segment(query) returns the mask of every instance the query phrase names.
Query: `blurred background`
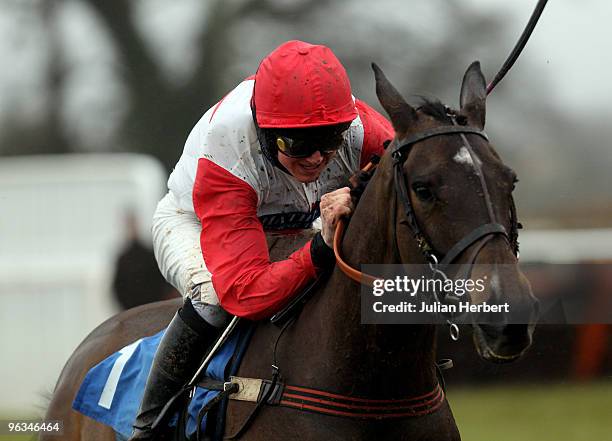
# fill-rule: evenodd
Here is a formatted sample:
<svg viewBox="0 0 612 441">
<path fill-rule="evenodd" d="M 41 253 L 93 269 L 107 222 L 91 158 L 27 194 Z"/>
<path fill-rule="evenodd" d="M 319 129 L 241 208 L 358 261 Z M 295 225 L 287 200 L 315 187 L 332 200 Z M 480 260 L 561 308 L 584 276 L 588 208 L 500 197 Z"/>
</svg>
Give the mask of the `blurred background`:
<svg viewBox="0 0 612 441">
<path fill-rule="evenodd" d="M 468 0 L 207 0 L 149 0 L 112 2 L 101 0 L 0 0 L 0 53 L 5 61 L 0 72 L 0 336 L 0 419 L 38 417 L 67 357 L 93 327 L 125 306 L 177 295 L 158 275 L 150 249 L 150 218 L 190 130 L 203 113 L 245 77 L 254 73 L 261 58 L 287 39 L 298 39 L 329 45 L 347 68 L 354 94 L 379 109 L 370 64 L 374 60 L 409 100 L 417 96 L 435 97 L 457 107 L 461 77 L 469 64 L 478 58 L 488 81 L 494 76 L 522 32 L 536 1 Z M 612 146 L 606 129 L 612 116 L 608 78 L 612 62 L 610 21 L 612 5 L 604 0 L 551 0 L 519 61 L 488 99 L 487 132 L 504 159 L 521 178 L 515 196 L 524 231 L 521 236 L 523 262 L 538 263 L 532 279 L 535 289 L 555 289 L 561 265 L 585 262 L 603 264 L 612 260 L 612 195 L 609 175 L 612 168 Z M 452 345 L 444 329 L 440 336 L 440 355 L 455 357 L 457 367 L 448 374 L 449 397 L 465 440 L 577 440 L 606 439 L 612 432 L 612 354 L 608 324 L 583 326 L 540 326 L 532 353 L 514 366 L 491 366 L 477 360 L 467 328 L 460 342 Z M 610 272 L 605 264 L 586 294 L 601 300 L 611 296 Z M 547 266 L 556 266 L 556 276 L 538 270 Z"/>
</svg>

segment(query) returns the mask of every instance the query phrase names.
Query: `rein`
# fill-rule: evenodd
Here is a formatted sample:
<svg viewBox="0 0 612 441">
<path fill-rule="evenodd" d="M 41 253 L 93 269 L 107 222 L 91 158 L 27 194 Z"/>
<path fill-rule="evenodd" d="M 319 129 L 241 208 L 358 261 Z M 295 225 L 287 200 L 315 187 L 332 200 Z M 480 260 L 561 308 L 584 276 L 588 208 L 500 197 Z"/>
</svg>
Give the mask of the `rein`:
<svg viewBox="0 0 612 441">
<path fill-rule="evenodd" d="M 345 262 L 341 255 L 340 250 L 341 245 L 345 229 L 345 224 L 344 219 L 340 219 L 337 224 L 333 240 L 333 249 L 336 260 L 336 263 L 343 273 L 356 282 L 365 284 L 369 286 L 373 286 L 374 282 L 377 278 L 353 268 L 349 264 Z M 376 168 L 378 161 L 370 161 L 367 165 L 360 170 L 363 172 L 367 172 Z"/>
</svg>

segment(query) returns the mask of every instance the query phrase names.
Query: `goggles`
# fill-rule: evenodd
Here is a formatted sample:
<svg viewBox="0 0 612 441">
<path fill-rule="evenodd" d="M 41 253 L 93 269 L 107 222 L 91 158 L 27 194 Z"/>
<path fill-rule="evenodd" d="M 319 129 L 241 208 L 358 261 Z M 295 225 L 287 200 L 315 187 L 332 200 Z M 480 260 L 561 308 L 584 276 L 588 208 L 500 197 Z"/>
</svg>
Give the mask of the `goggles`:
<svg viewBox="0 0 612 441">
<path fill-rule="evenodd" d="M 276 146 L 280 152 L 289 157 L 294 158 L 306 158 L 318 151 L 323 155 L 328 155 L 334 153 L 342 146 L 344 139 L 342 131 L 333 136 L 325 139 L 320 138 L 302 139 L 295 139 L 281 135 L 276 135 Z"/>
</svg>

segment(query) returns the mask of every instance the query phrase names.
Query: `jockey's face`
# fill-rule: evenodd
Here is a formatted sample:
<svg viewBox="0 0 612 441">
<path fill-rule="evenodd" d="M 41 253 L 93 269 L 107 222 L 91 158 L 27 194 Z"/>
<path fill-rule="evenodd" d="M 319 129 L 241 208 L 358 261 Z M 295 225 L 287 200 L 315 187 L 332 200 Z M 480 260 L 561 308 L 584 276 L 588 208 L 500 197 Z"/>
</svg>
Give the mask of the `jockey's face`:
<svg viewBox="0 0 612 441">
<path fill-rule="evenodd" d="M 323 153 L 317 150 L 310 156 L 302 158 L 294 158 L 286 155 L 279 151 L 278 154 L 278 160 L 287 170 L 287 171 L 299 181 L 303 183 L 307 183 L 315 181 L 326 167 L 329 162 L 337 152 Z"/>
<path fill-rule="evenodd" d="M 272 129 L 272 134 L 277 152 L 278 161 L 284 166 L 289 173 L 302 183 L 308 183 L 317 180 L 330 161 L 344 144 L 346 130 L 350 127 L 351 121 L 334 125 L 301 129 Z"/>
</svg>

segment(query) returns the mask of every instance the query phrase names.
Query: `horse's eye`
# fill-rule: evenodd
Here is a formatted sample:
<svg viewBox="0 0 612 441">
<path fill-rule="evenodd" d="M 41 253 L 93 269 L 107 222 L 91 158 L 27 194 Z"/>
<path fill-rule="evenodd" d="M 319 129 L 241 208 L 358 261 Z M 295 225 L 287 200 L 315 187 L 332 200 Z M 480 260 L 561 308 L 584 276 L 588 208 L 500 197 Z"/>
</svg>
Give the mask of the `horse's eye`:
<svg viewBox="0 0 612 441">
<path fill-rule="evenodd" d="M 433 194 L 428 186 L 422 183 L 414 183 L 412 188 L 418 199 L 423 202 L 431 202 L 434 198 Z"/>
</svg>

